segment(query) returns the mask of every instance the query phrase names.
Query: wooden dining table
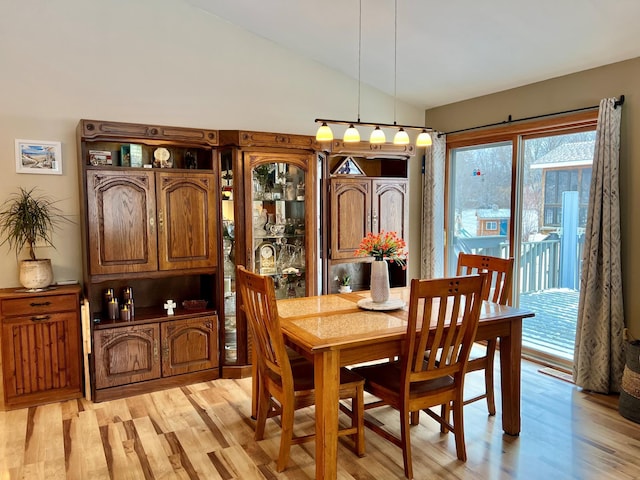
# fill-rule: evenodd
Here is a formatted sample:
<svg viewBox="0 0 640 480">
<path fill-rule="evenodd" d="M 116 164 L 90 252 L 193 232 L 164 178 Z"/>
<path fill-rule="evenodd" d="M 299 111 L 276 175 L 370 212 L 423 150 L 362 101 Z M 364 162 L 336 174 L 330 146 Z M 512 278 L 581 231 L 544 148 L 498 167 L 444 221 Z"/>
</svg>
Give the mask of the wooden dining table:
<svg viewBox="0 0 640 480">
<path fill-rule="evenodd" d="M 405 307 L 387 311 L 365 309 L 358 307 L 358 301 L 369 298 L 369 291 L 278 300 L 278 311 L 285 340 L 291 348 L 313 361 L 314 367 L 316 398 L 315 416 L 316 422 L 316 479 L 337 479 L 338 416 L 339 412 L 339 367 L 381 359 L 390 358 L 400 354 L 402 341 L 406 334 L 406 324 L 410 288 L 392 289 L 390 300 L 404 301 Z M 522 319 L 534 316 L 533 312 L 484 301 L 475 340 L 500 339 L 500 370 L 502 401 L 502 426 L 505 433 L 511 435 L 519 435 L 521 427 L 520 410 Z"/>
</svg>

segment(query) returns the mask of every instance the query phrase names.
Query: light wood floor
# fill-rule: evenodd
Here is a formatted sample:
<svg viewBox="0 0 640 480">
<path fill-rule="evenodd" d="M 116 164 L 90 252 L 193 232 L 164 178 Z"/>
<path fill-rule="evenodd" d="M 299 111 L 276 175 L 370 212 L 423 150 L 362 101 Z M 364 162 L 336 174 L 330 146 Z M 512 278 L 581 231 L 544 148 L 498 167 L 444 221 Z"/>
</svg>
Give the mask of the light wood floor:
<svg viewBox="0 0 640 480">
<path fill-rule="evenodd" d="M 274 460 L 277 456 L 279 430 L 273 419 L 268 422 L 267 439 L 260 442 L 253 441 L 253 421 L 249 418 L 251 379 L 233 380 L 224 379 L 103 403 L 92 403 L 80 400 L 0 413 L 0 479 L 242 479 L 308 479 L 314 477 L 314 445 L 310 443 L 292 447 L 290 467 L 281 474 L 276 474 Z M 414 470 L 418 479 L 615 479 L 640 478 L 640 426 L 621 417 L 617 410 L 617 398 L 585 393 L 571 384 L 538 372 L 539 366 L 526 361 L 523 368 L 522 433 L 519 437 L 503 436 L 499 416 L 487 417 L 484 403 L 470 404 L 465 411 L 468 460 L 465 464 L 456 459 L 453 436 L 440 434 L 435 422 L 422 414 L 421 424 L 412 428 Z M 339 479 L 380 480 L 403 478 L 401 450 L 366 430 L 367 456 L 358 459 L 342 440 L 339 449 Z M 296 416 L 299 432 L 313 430 L 313 409 L 305 409 Z M 377 419 L 393 427 L 397 422 L 397 412 L 384 409 L 371 412 Z M 468 376 L 467 388 L 471 391 L 482 378 L 478 373 Z"/>
</svg>

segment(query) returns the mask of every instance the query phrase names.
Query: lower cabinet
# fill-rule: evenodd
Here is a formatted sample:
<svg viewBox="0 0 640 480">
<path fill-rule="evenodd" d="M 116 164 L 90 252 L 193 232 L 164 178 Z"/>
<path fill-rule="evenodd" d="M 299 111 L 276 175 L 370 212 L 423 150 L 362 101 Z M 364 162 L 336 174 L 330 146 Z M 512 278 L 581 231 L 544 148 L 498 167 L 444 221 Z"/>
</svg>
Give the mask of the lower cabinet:
<svg viewBox="0 0 640 480">
<path fill-rule="evenodd" d="M 203 381 L 219 377 L 217 315 L 207 315 L 187 318 L 146 323 L 137 325 L 123 324 L 107 328 L 98 328 L 94 330 L 94 343 L 93 348 L 94 362 L 95 400 L 100 401 L 148 391 L 152 389 L 173 386 L 193 381 Z"/>
<path fill-rule="evenodd" d="M 82 388 L 80 343 L 80 286 L 68 286 L 51 288 L 37 293 L 27 292 L 22 289 L 0 289 L 0 319 L 1 331 L 2 369 L 5 408 L 17 408 L 28 407 L 50 402 L 82 397 Z"/>
</svg>

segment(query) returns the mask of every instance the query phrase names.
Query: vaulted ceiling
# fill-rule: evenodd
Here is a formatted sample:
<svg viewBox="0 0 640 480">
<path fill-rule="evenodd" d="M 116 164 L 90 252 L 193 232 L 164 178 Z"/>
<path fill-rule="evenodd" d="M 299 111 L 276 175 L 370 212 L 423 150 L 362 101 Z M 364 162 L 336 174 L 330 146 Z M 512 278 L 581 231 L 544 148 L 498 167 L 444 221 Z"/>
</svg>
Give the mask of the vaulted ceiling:
<svg viewBox="0 0 640 480">
<path fill-rule="evenodd" d="M 359 13 L 359 0 L 185 0 L 190 4 L 289 50 L 361 81 L 420 108 L 434 107 L 640 56 L 640 0 L 543 0 L 531 1 L 509 0 L 397 0 L 397 31 L 395 25 L 394 0 L 362 0 L 362 14 Z M 361 43 L 359 48 L 358 24 L 362 19 Z"/>
</svg>

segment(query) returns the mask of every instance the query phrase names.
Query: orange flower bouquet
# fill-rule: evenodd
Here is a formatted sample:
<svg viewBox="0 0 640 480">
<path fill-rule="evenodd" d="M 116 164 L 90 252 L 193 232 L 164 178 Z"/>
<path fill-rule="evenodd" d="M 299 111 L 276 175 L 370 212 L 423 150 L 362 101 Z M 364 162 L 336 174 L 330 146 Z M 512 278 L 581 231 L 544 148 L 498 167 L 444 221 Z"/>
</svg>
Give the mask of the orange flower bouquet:
<svg viewBox="0 0 640 480">
<path fill-rule="evenodd" d="M 366 237 L 362 240 L 356 253 L 356 256 L 373 256 L 377 261 L 385 259 L 390 262 L 394 262 L 405 268 L 407 256 L 406 243 L 402 238 L 398 237 L 395 231 L 386 232 L 382 229 L 378 234 L 368 233 Z"/>
</svg>

